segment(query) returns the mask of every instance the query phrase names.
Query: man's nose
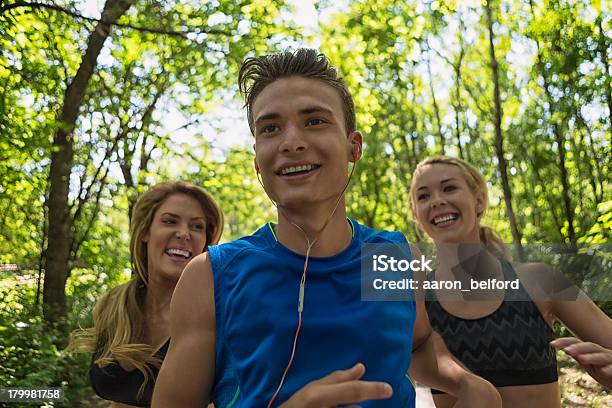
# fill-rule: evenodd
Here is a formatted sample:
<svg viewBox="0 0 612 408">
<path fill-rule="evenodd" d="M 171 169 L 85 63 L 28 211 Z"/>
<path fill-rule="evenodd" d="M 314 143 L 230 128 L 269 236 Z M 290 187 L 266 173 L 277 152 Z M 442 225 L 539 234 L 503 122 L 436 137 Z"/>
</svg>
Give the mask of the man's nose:
<svg viewBox="0 0 612 408">
<path fill-rule="evenodd" d="M 286 127 L 283 137 L 283 141 L 281 145 L 281 150 L 286 153 L 292 153 L 306 150 L 308 147 L 308 143 L 305 136 L 303 129 L 297 125 L 291 124 Z"/>
</svg>

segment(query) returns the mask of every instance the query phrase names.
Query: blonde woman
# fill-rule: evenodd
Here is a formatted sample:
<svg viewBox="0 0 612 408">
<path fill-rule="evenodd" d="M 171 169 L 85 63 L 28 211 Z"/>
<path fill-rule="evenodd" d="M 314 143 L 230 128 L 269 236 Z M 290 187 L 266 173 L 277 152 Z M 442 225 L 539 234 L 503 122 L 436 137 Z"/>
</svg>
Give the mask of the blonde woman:
<svg viewBox="0 0 612 408">
<path fill-rule="evenodd" d="M 207 246 L 217 244 L 222 233 L 223 223 L 222 212 L 211 196 L 202 189 L 187 182 L 177 181 L 157 184 L 144 193 L 134 205 L 130 227 L 130 250 L 134 275 L 129 281 L 110 290 L 98 300 L 93 313 L 94 327 L 74 332 L 69 349 L 94 352 L 90 375 L 91 384 L 98 395 L 105 399 L 113 401 L 113 408 L 129 406 L 150 406 L 155 378 L 169 346 L 169 322 L 170 302 L 175 286 L 185 267 L 192 258 L 207 250 Z"/>
<path fill-rule="evenodd" d="M 577 301 L 549 300 L 536 293 L 536 288 L 542 288 L 556 276 L 550 265 L 539 263 L 512 263 L 507 260 L 503 243 L 495 231 L 479 224 L 488 204 L 486 183 L 481 174 L 470 164 L 460 159 L 444 156 L 426 158 L 418 164 L 413 176 L 410 194 L 411 207 L 419 227 L 432 238 L 436 246 L 439 266 L 435 272 L 435 281 L 446 281 L 465 278 L 483 280 L 512 281 L 519 278 L 520 286 L 503 290 L 492 290 L 478 300 L 466 300 L 463 293 L 450 290 L 432 292 L 433 301 L 428 302 L 427 309 L 432 327 L 440 333 L 452 354 L 472 371 L 495 385 L 502 398 L 504 407 L 539 408 L 561 408 L 555 351 L 550 345 L 564 349 L 586 368 L 597 381 L 610 388 L 612 379 L 612 320 L 583 294 L 576 290 Z M 580 340 L 571 338 L 554 340 L 552 326 L 555 321 L 561 322 Z M 442 392 L 432 390 L 437 408 L 453 407 L 454 398 Z"/>
</svg>

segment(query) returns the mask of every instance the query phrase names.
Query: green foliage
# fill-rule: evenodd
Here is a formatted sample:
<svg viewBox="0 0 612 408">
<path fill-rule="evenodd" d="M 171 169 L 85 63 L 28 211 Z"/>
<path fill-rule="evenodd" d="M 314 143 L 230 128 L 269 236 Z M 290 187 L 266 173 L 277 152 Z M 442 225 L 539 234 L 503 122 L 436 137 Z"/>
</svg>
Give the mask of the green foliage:
<svg viewBox="0 0 612 408">
<path fill-rule="evenodd" d="M 252 168 L 253 156 L 249 149 L 235 148 L 219 155 L 207 141 L 201 125 L 215 126 L 210 112 L 235 96 L 237 71 L 243 58 L 301 42 L 300 30 L 287 23 L 288 10 L 285 2 L 264 0 L 175 1 L 137 2 L 113 29 L 90 81 L 73 135 L 75 154 L 70 180 L 71 253 L 66 290 L 69 300 L 69 327 L 89 326 L 92 307 L 100 293 L 128 278 L 129 271 L 128 236 L 129 212 L 137 196 L 159 180 L 181 178 L 203 186 L 219 201 L 226 219 L 224 242 L 248 234 L 273 217 L 275 210 L 263 191 Z M 493 82 L 489 59 L 490 43 L 482 1 L 453 0 L 411 2 L 392 0 L 350 0 L 344 9 L 329 1 L 316 2 L 322 21 L 316 40 L 341 72 L 355 97 L 358 127 L 364 134 L 364 158 L 358 162 L 347 196 L 348 214 L 371 226 L 404 231 L 412 241 L 421 239 L 409 212 L 408 193 L 414 166 L 424 157 L 443 152 L 469 160 L 484 174 L 489 184 L 491 204 L 484 222 L 512 241 L 495 151 L 493 117 Z M 512 202 L 524 243 L 568 243 L 570 221 L 563 202 L 570 201 L 577 243 L 595 247 L 601 259 L 610 261 L 606 250 L 612 227 L 612 194 L 609 181 L 611 135 L 610 18 L 602 4 L 553 0 L 503 0 L 492 3 L 503 117 L 502 128 Z M 95 22 L 44 7 L 18 7 L 0 15 L 0 263 L 18 263 L 22 275 L 44 269 L 47 224 L 46 203 L 52 140 L 65 91 L 77 71 Z M 43 327 L 32 281 L 15 286 L 18 277 L 1 272 L 0 285 L 0 384 L 25 386 L 64 385 L 70 407 L 89 397 L 86 379 L 87 356 L 65 357 L 54 346 L 63 335 Z M 61 0 L 52 4 L 80 13 L 85 1 Z M 591 282 L 587 271 L 578 267 L 567 272 L 580 281 Z M 565 171 L 570 189 L 565 192 L 560 178 Z M 598 303 L 610 315 L 610 301 Z"/>
<path fill-rule="evenodd" d="M 74 158 L 69 179 L 65 180 L 69 187 L 70 258 L 66 276 L 72 267 L 94 267 L 115 270 L 117 265 L 126 263 L 126 252 L 111 243 L 126 242 L 127 217 L 136 197 L 151 184 L 160 180 L 173 165 L 156 159 L 162 154 L 171 156 L 177 153 L 173 133 L 206 121 L 207 111 L 232 95 L 239 65 L 250 52 L 275 49 L 283 36 L 296 34 L 285 22 L 284 3 L 255 0 L 207 2 L 137 2 L 113 29 L 87 87 L 74 132 Z M 0 42 L 0 263 L 18 263 L 21 268 L 43 268 L 48 239 L 46 205 L 49 187 L 48 180 L 50 160 L 55 148 L 52 144 L 58 112 L 62 111 L 64 92 L 76 73 L 87 45 L 86 41 L 95 23 L 78 15 L 85 2 L 57 1 L 54 8 L 39 4 L 13 8 L 0 16 L 2 36 Z M 186 124 L 174 124 L 168 118 L 186 119 Z M 119 219 L 114 209 L 123 211 L 124 219 Z"/>
<path fill-rule="evenodd" d="M 481 171 L 490 184 L 491 206 L 486 222 L 496 228 L 507 242 L 511 239 L 494 147 L 492 79 L 489 66 L 489 37 L 481 2 L 439 2 L 410 4 L 390 0 L 379 2 L 351 1 L 347 11 L 336 13 L 322 29 L 323 48 L 340 69 L 354 94 L 360 128 L 364 134 L 364 159 L 359 162 L 350 196 L 350 210 L 369 225 L 395 227 L 418 239 L 408 211 L 406 195 L 414 165 L 426 156 L 443 152 L 467 159 Z M 564 205 L 566 197 L 573 207 L 573 225 L 580 242 L 595 235 L 599 242 L 609 240 L 609 230 L 595 220 L 602 215 L 598 207 L 611 197 L 608 177 L 610 118 L 606 113 L 610 88 L 602 85 L 609 82 L 607 59 L 602 58 L 601 49 L 607 49 L 605 31 L 611 20 L 602 16 L 602 11 L 587 4 L 548 0 L 528 2 L 504 1 L 493 3 L 495 40 L 494 45 L 499 70 L 503 117 L 502 128 L 510 189 L 524 243 L 568 241 L 568 220 Z M 564 150 L 569 192 L 562 188 L 559 149 Z M 560 132 L 565 141 L 561 147 L 557 142 L 554 132 Z"/>
<path fill-rule="evenodd" d="M 225 225 L 222 241 L 230 241 L 251 233 L 265 223 L 271 220 L 275 211 L 272 203 L 267 197 L 257 179 L 253 164 L 254 155 L 251 151 L 240 148 L 233 148 L 222 162 L 207 161 L 201 163 L 198 171 L 189 175 L 187 179 L 203 187 L 212 194 L 219 204 L 224 212 Z"/>
<path fill-rule="evenodd" d="M 129 212 L 137 196 L 150 185 L 165 178 L 174 168 L 172 163 L 157 159 L 162 156 L 175 157 L 180 153 L 174 133 L 207 121 L 208 110 L 234 95 L 238 66 L 247 55 L 274 49 L 289 36 L 300 37 L 286 22 L 286 7 L 283 1 L 238 0 L 213 2 L 136 2 L 112 29 L 87 88 L 73 134 L 74 158 L 69 179 L 70 257 L 65 291 L 68 297 L 68 327 L 89 326 L 94 302 L 102 292 L 126 279 L 129 272 L 128 236 Z M 46 235 L 49 164 L 54 150 L 52 140 L 66 89 L 75 76 L 88 45 L 86 40 L 97 23 L 80 16 L 86 1 L 61 0 L 55 2 L 16 7 L 0 14 L 0 264 L 18 264 L 21 273 L 44 273 L 45 247 L 52 238 Z M 44 328 L 31 283 L 17 287 L 3 286 L 0 320 L 2 338 L 0 384 L 21 386 L 65 385 L 68 396 L 65 406 L 76 406 L 90 391 L 86 384 L 87 356 L 71 357 L 61 355 L 52 345 L 65 342 L 64 334 Z M 227 204 L 228 237 L 244 236 L 271 213 L 260 205 L 265 197 L 253 178 L 249 187 L 234 169 L 247 154 L 238 152 L 229 165 L 208 158 L 185 163 L 189 170 L 173 177 L 199 181 Z M 201 166 L 229 182 L 220 186 L 204 173 L 195 170 Z M 250 203 L 244 206 L 234 199 L 241 186 Z M 14 283 L 14 275 L 3 276 L 2 283 Z M 187 123 L 172 123 L 184 118 Z M 1 8 L 13 2 L 2 2 Z"/>
<path fill-rule="evenodd" d="M 56 406 L 70 407 L 79 406 L 86 399 L 91 398 L 92 392 L 89 386 L 87 371 L 90 361 L 90 355 L 66 355 L 56 345 L 65 334 L 46 326 L 43 322 L 39 307 L 35 305 L 36 284 L 33 271 L 24 271 L 32 274 L 11 275 L 1 272 L 0 279 L 0 358 L 4 362 L 0 366 L 0 382 L 5 387 L 63 387 L 65 400 Z M 118 283 L 117 278 L 111 278 L 103 274 L 96 274 L 86 270 L 76 270 L 69 282 L 67 290 L 72 307 L 69 322 L 71 327 L 89 327 L 91 323 L 91 314 L 96 298 L 110 287 Z"/>
</svg>

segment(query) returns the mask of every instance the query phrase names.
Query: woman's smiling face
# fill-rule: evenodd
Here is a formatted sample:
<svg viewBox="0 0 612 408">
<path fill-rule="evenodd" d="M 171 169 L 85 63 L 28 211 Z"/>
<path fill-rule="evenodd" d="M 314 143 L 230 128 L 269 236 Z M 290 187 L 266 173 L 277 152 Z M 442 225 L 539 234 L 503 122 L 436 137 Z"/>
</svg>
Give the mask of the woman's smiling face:
<svg viewBox="0 0 612 408">
<path fill-rule="evenodd" d="M 155 281 L 160 282 L 166 281 L 177 282 L 184 268 L 192 258 L 203 252 L 206 242 L 206 218 L 200 203 L 194 198 L 186 194 L 178 193 L 167 197 L 155 212 L 150 226 L 143 239 L 147 246 L 147 263 L 149 282 Z"/>
<path fill-rule="evenodd" d="M 479 191 L 473 191 L 468 185 L 461 169 L 456 165 L 437 163 L 435 164 L 428 164 L 418 169 L 414 176 L 411 193 L 415 217 L 420 227 L 437 243 L 479 242 L 479 215 L 485 211 L 485 202 L 483 193 Z"/>
</svg>

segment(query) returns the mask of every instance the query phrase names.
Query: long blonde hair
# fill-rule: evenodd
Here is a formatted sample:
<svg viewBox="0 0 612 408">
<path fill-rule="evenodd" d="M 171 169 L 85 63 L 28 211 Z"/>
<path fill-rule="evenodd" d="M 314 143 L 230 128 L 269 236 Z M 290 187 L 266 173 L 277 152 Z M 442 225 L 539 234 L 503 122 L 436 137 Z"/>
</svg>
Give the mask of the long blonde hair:
<svg viewBox="0 0 612 408">
<path fill-rule="evenodd" d="M 458 158 L 440 155 L 438 156 L 431 156 L 426 158 L 418 163 L 414 171 L 414 176 L 424 167 L 428 165 L 439 164 L 443 164 L 455 166 L 459 168 L 468 186 L 473 193 L 482 192 L 484 201 L 483 210 L 476 215 L 479 222 L 479 233 L 480 241 L 496 255 L 501 257 L 508 258 L 509 254 L 503 241 L 497 232 L 490 227 L 480 224 L 480 220 L 484 215 L 488 206 L 488 189 L 485 181 L 482 175 L 476 168 L 466 161 Z M 410 205 L 413 215 L 415 215 L 416 204 L 414 194 L 413 195 L 415 178 L 413 175 L 409 192 L 410 198 Z"/>
<path fill-rule="evenodd" d="M 144 303 L 148 282 L 147 257 L 147 245 L 142 239 L 151 226 L 155 212 L 171 194 L 186 194 L 199 202 L 205 215 L 206 225 L 206 241 L 204 251 L 211 245 L 217 244 L 223 231 L 223 216 L 221 210 L 211 196 L 201 188 L 183 181 L 171 181 L 157 184 L 144 193 L 134 205 L 130 225 L 130 249 L 133 277 L 127 282 L 111 289 L 98 300 L 93 311 L 93 328 L 73 330 L 67 352 L 96 352 L 96 364 L 102 368 L 113 362 L 128 363 L 143 373 L 144 381 L 139 390 L 140 396 L 152 372 L 150 366 L 160 367 L 161 361 L 153 355 L 156 351 L 151 345 L 145 344 L 145 326 Z"/>
</svg>

